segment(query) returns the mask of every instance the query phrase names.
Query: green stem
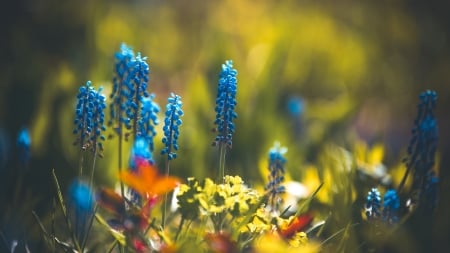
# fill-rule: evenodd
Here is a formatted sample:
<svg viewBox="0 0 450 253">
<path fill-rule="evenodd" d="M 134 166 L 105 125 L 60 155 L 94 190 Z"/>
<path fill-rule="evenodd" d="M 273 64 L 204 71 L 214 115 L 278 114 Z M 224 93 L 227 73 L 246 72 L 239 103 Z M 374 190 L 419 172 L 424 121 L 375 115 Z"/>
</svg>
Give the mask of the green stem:
<svg viewBox="0 0 450 253">
<path fill-rule="evenodd" d="M 118 169 L 120 175 L 122 171 L 122 153 L 123 139 L 122 130 L 122 126 L 120 123 L 119 130 L 119 136 L 118 155 Z M 120 182 L 120 186 L 121 196 L 124 201 L 123 204 L 125 210 L 126 203 L 125 202 L 125 197 L 124 184 L 121 179 Z M 119 244 L 119 248 L 120 252 L 127 252 L 127 246 L 128 245 L 123 246 Z M 126 243 L 127 245 L 127 240 L 126 239 Z"/>
<path fill-rule="evenodd" d="M 224 183 L 225 171 L 225 166 L 226 148 L 227 148 L 225 144 L 221 143 L 219 145 L 219 174 L 218 183 Z"/>
<path fill-rule="evenodd" d="M 83 169 L 84 155 L 83 151 L 81 151 L 79 165 L 79 177 L 81 178 L 83 174 Z"/>
<path fill-rule="evenodd" d="M 168 193 L 165 193 L 164 197 L 164 201 L 162 213 L 162 227 L 164 230 L 165 226 L 166 219 L 167 213 L 167 207 Z M 166 177 L 168 177 L 170 172 L 170 168 L 169 163 L 170 165 L 170 161 L 167 156 L 166 159 L 166 166 L 165 171 Z"/>
<path fill-rule="evenodd" d="M 185 220 L 184 216 L 183 218 L 182 216 L 177 232 L 175 238 L 175 242 L 178 240 L 179 236 L 180 233 L 184 224 Z"/>
</svg>

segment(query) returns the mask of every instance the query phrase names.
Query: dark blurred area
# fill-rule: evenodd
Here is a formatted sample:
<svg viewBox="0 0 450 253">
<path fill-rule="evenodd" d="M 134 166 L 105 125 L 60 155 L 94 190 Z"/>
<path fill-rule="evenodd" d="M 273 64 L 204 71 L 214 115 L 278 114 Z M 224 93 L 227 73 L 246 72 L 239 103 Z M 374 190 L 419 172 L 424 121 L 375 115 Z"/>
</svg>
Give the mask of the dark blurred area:
<svg viewBox="0 0 450 253">
<path fill-rule="evenodd" d="M 174 173 L 184 177 L 194 174 L 199 177 L 212 176 L 210 163 L 217 161 L 214 150 L 210 150 L 214 114 L 213 107 L 220 64 L 232 57 L 239 74 L 237 130 L 228 162 L 231 173 L 240 174 L 253 184 L 261 180 L 256 166 L 275 139 L 283 140 L 289 148 L 290 164 L 314 163 L 321 145 L 331 141 L 346 146 L 356 137 L 370 143 L 380 141 L 385 144 L 387 166 L 391 165 L 404 158 L 420 92 L 429 89 L 437 90 L 438 98 L 436 116 L 440 131 L 439 149 L 440 167 L 440 206 L 431 220 L 431 231 L 420 231 L 414 234 L 418 252 L 446 252 L 450 250 L 450 197 L 450 165 L 449 118 L 447 110 L 450 106 L 450 6 L 440 1 L 347 1 L 338 4 L 334 1 L 317 2 L 301 1 L 152 1 L 22 0 L 7 2 L 0 11 L 0 139 L 0 177 L 0 228 L 6 241 L 15 239 L 29 241 L 30 247 L 40 248 L 39 229 L 31 216 L 31 209 L 43 216 L 50 210 L 54 192 L 50 171 L 54 168 L 64 186 L 76 175 L 78 152 L 73 145 L 72 125 L 76 91 L 89 79 L 97 86 L 104 86 L 107 96 L 111 91 L 113 55 L 123 41 L 150 58 L 150 90 L 156 94 L 161 106 L 170 91 L 175 91 L 184 98 L 186 119 L 182 129 L 180 159 L 173 163 Z M 31 135 L 31 159 L 26 168 L 19 170 L 15 157 L 15 138 L 22 127 L 29 128 Z M 294 123 L 286 109 L 286 102 L 293 96 L 301 96 L 305 102 L 304 126 L 301 134 L 295 135 Z M 105 158 L 98 162 L 97 181 L 101 184 L 111 184 L 111 158 L 116 154 L 106 145 Z"/>
</svg>

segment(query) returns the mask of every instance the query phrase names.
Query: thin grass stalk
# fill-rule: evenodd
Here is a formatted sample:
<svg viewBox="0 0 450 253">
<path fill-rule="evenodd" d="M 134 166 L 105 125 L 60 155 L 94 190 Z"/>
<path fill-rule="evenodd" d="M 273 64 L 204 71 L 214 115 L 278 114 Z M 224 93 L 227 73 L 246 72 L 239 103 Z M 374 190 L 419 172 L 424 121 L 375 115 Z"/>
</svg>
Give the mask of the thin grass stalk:
<svg viewBox="0 0 450 253">
<path fill-rule="evenodd" d="M 57 192 L 59 203 L 68 227 L 69 231 L 71 235 L 71 238 L 73 242 L 75 248 L 78 252 L 82 252 L 81 249 L 81 248 L 78 242 L 75 234 L 73 230 L 72 225 L 68 216 L 66 206 L 65 206 L 63 197 L 58 180 L 55 173 L 55 171 L 53 168 L 52 172 L 53 178 Z"/>
</svg>

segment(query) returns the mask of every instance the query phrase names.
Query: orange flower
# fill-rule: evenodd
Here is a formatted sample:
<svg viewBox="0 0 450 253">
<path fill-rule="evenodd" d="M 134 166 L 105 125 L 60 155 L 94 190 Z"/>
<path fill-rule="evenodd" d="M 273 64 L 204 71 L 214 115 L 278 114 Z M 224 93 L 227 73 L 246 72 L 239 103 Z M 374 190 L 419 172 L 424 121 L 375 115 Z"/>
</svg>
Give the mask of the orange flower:
<svg viewBox="0 0 450 253">
<path fill-rule="evenodd" d="M 147 162 L 142 162 L 142 161 L 138 163 L 136 171 L 127 170 L 119 173 L 119 178 L 123 183 L 127 185 L 133 189 L 143 197 L 151 197 L 158 196 L 162 195 L 171 191 L 179 184 L 180 180 L 176 177 L 163 175 L 159 175 L 157 168 Z"/>
<path fill-rule="evenodd" d="M 306 213 L 299 216 L 294 217 L 294 218 L 287 227 L 283 228 L 280 229 L 280 234 L 285 238 L 289 238 L 293 236 L 296 232 L 303 231 L 306 227 L 310 225 L 313 219 L 313 215 L 309 213 Z"/>
</svg>

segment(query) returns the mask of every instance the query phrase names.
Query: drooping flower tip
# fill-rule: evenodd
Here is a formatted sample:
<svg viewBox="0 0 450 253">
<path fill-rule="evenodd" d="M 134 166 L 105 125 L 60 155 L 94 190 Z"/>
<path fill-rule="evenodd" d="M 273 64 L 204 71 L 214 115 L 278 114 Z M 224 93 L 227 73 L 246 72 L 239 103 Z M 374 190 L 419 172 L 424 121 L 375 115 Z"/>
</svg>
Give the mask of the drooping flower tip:
<svg viewBox="0 0 450 253">
<path fill-rule="evenodd" d="M 168 104 L 167 102 L 166 109 L 163 129 L 164 135 L 161 142 L 166 146 L 162 149 L 161 154 L 163 155 L 167 154 L 168 160 L 174 160 L 177 156 L 176 152 L 179 148 L 178 144 L 178 140 L 180 133 L 179 127 L 183 124 L 181 118 L 184 114 L 182 109 L 182 105 L 181 96 L 171 93 L 168 99 Z"/>
<path fill-rule="evenodd" d="M 232 147 L 232 136 L 235 130 L 235 126 L 233 122 L 234 119 L 237 118 L 237 114 L 235 111 L 236 104 L 237 82 L 237 70 L 233 68 L 233 63 L 230 59 L 222 65 L 222 70 L 219 76 L 218 88 L 216 100 L 216 108 L 215 106 L 216 118 L 214 124 L 216 125 L 216 129 L 217 135 L 212 145 L 218 145 L 220 144 L 225 145 L 230 148 Z"/>
</svg>

